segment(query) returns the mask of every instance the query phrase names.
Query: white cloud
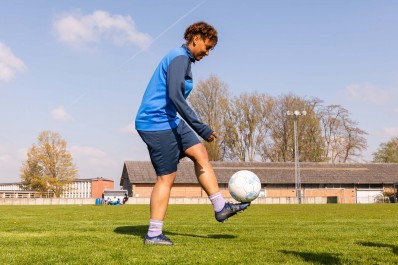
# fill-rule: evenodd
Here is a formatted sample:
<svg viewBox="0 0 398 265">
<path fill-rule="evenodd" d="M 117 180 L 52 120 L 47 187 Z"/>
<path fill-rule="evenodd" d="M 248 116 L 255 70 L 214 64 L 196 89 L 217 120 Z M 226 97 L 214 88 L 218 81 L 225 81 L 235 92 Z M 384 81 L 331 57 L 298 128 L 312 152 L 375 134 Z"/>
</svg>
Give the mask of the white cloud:
<svg viewBox="0 0 398 265">
<path fill-rule="evenodd" d="M 5 81 L 7 82 L 12 80 L 15 79 L 16 72 L 20 72 L 25 71 L 26 67 L 23 61 L 14 55 L 12 51 L 4 44 L 0 41 L 0 81 Z"/>
<path fill-rule="evenodd" d="M 0 159 L 1 161 L 12 160 L 24 160 L 26 159 L 27 149 L 21 148 L 15 148 L 0 146 Z"/>
<path fill-rule="evenodd" d="M 63 122 L 72 121 L 73 119 L 73 117 L 67 113 L 64 107 L 63 106 L 59 106 L 61 107 L 56 108 L 51 111 L 51 114 L 54 120 Z"/>
<path fill-rule="evenodd" d="M 20 169 L 24 160 L 26 160 L 26 156 L 27 150 L 22 148 L 16 148 L 10 147 L 0 146 L 0 182 L 16 182 L 20 181 Z"/>
<path fill-rule="evenodd" d="M 346 87 L 346 93 L 349 98 L 354 100 L 373 103 L 379 105 L 387 104 L 393 95 L 390 91 L 377 88 L 369 84 L 353 84 Z"/>
<path fill-rule="evenodd" d="M 53 25 L 59 41 L 66 43 L 75 47 L 81 47 L 91 43 L 92 44 L 98 43 L 103 40 L 109 41 L 116 45 L 134 44 L 144 49 L 148 47 L 152 39 L 149 34 L 144 33 L 137 30 L 135 23 L 130 16 L 112 15 L 105 11 L 97 10 L 91 14 L 83 15 L 79 12 L 64 14 L 60 16 L 55 20 Z"/>
<path fill-rule="evenodd" d="M 114 172 L 116 167 L 118 172 L 122 165 L 122 163 L 119 163 L 114 160 L 104 151 L 100 149 L 94 147 L 84 146 L 72 146 L 70 149 L 73 159 L 77 166 L 78 167 L 79 177 L 82 178 L 102 177 L 109 178 L 117 177 L 108 172 Z"/>
<path fill-rule="evenodd" d="M 85 146 L 73 146 L 70 151 L 74 156 L 83 157 L 102 158 L 106 157 L 106 152 L 96 148 Z"/>
<path fill-rule="evenodd" d="M 398 136 L 398 127 L 393 127 L 389 128 L 384 128 L 384 131 L 388 136 L 393 137 L 394 137 Z"/>
<path fill-rule="evenodd" d="M 13 158 L 13 156 L 9 155 L 0 155 L 0 162 L 7 161 L 11 161 Z"/>
</svg>

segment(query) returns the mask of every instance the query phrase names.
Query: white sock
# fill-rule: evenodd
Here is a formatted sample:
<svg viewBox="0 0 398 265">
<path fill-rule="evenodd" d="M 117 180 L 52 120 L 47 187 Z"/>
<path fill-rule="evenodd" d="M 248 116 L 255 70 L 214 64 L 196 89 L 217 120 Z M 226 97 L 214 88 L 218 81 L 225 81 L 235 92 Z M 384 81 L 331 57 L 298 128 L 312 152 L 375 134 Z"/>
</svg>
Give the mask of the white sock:
<svg viewBox="0 0 398 265">
<path fill-rule="evenodd" d="M 154 237 L 159 235 L 163 233 L 162 232 L 163 221 L 150 219 L 150 222 L 148 232 L 148 236 L 150 237 Z"/>
<path fill-rule="evenodd" d="M 209 197 L 209 198 L 214 208 L 214 211 L 217 212 L 221 211 L 224 207 L 225 203 L 225 199 L 223 197 L 220 192 L 218 192 L 210 196 Z"/>
</svg>

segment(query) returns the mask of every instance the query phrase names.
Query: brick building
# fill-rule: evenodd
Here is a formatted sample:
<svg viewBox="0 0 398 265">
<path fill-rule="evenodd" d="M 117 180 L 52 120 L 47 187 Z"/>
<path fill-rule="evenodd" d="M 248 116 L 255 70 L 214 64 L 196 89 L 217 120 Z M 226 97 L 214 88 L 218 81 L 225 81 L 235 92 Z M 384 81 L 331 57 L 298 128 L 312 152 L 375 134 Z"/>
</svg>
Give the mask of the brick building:
<svg viewBox="0 0 398 265">
<path fill-rule="evenodd" d="M 377 197 L 387 190 L 396 190 L 398 183 L 398 164 L 339 164 L 317 163 L 300 163 L 300 167 L 303 198 L 323 197 L 332 199 L 339 203 L 362 203 L 377 202 Z M 295 168 L 294 163 L 228 162 L 211 162 L 216 174 L 222 194 L 226 197 L 230 197 L 228 190 L 228 183 L 230 176 L 237 171 L 245 169 L 252 171 L 259 177 L 262 184 L 262 191 L 261 196 L 268 198 L 295 198 Z M 149 197 L 156 180 L 156 175 L 150 161 L 126 161 L 123 168 L 120 185 L 129 192 L 129 196 L 138 197 Z M 171 197 L 207 197 L 206 193 L 201 188 L 196 178 L 192 162 L 179 162 L 176 180 L 171 192 Z"/>
</svg>

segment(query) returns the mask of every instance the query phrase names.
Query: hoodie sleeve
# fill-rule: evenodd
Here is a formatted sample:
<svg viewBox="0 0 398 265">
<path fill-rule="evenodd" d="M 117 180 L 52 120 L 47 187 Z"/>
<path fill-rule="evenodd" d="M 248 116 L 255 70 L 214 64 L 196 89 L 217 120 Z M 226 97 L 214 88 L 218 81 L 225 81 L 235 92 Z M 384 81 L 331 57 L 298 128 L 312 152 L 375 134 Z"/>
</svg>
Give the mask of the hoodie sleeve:
<svg viewBox="0 0 398 265">
<path fill-rule="evenodd" d="M 173 104 L 180 115 L 189 125 L 195 132 L 205 140 L 209 138 L 213 131 L 205 124 L 200 121 L 199 120 L 196 114 L 188 104 L 184 96 L 185 94 L 185 77 L 189 62 L 189 59 L 182 55 L 178 56 L 172 60 L 169 65 L 167 75 L 167 81 L 168 95 L 170 100 Z"/>
</svg>

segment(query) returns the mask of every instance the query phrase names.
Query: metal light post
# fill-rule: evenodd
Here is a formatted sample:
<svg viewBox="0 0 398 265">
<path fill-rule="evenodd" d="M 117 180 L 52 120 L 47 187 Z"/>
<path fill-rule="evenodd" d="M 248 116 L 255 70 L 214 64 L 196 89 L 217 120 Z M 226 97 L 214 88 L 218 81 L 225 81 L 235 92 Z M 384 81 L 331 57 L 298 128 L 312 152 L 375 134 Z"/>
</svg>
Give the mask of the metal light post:
<svg viewBox="0 0 398 265">
<path fill-rule="evenodd" d="M 290 111 L 286 111 L 288 116 L 293 116 L 294 118 L 294 148 L 295 168 L 295 186 L 296 196 L 298 200 L 298 203 L 301 204 L 302 202 L 301 181 L 300 173 L 299 160 L 298 143 L 297 122 L 298 116 L 302 116 L 301 115 L 305 116 L 307 113 L 306 111 L 301 111 L 295 110 L 294 112 Z"/>
</svg>

